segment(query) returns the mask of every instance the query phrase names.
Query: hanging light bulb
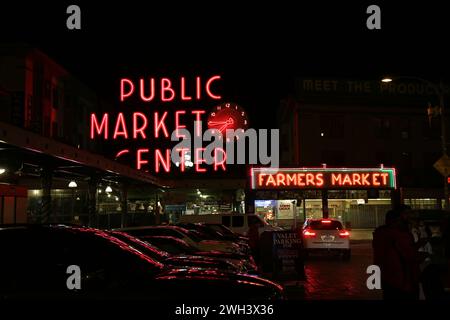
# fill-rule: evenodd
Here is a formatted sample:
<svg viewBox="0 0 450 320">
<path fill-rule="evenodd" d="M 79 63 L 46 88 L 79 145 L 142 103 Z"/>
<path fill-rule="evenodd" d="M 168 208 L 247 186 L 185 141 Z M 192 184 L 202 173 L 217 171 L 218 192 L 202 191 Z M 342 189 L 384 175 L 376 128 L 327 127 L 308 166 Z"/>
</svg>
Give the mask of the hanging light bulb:
<svg viewBox="0 0 450 320">
<path fill-rule="evenodd" d="M 73 180 L 69 182 L 68 187 L 71 188 L 76 188 L 77 187 L 77 183 Z"/>
<path fill-rule="evenodd" d="M 109 186 L 107 186 L 105 190 L 106 193 L 111 193 L 113 191 L 111 187 Z"/>
</svg>

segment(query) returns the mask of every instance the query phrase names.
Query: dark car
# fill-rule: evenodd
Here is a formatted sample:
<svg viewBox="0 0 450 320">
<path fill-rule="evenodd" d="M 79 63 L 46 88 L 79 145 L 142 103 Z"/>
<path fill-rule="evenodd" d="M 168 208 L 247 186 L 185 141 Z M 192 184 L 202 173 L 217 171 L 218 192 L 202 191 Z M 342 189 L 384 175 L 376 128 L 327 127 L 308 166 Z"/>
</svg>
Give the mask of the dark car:
<svg viewBox="0 0 450 320">
<path fill-rule="evenodd" d="M 153 259 L 166 265 L 167 266 L 178 267 L 212 268 L 226 271 L 237 272 L 243 271 L 240 266 L 232 263 L 232 262 L 215 258 L 210 258 L 202 256 L 183 254 L 177 254 L 173 255 L 152 245 L 148 242 L 143 241 L 136 238 L 123 232 L 115 231 L 110 231 L 109 233 L 113 236 L 132 246 Z"/>
<path fill-rule="evenodd" d="M 252 256 L 235 253 L 228 253 L 213 251 L 198 251 L 196 248 L 189 245 L 183 240 L 167 236 L 143 236 L 141 239 L 164 251 L 174 255 L 183 255 L 181 254 L 214 258 L 228 261 L 234 265 L 238 265 L 242 272 L 253 274 L 258 274 L 258 268 Z"/>
<path fill-rule="evenodd" d="M 276 299 L 283 296 L 283 289 L 278 285 L 266 279 L 212 269 L 169 268 L 135 248 L 103 231 L 89 228 L 54 225 L 25 225 L 21 226 L 0 226 L 0 255 L 2 259 L 0 265 L 0 299 L 21 299 L 25 298 L 58 300 L 63 299 L 112 299 L 181 300 L 185 301 L 189 300 L 256 299 Z"/>
</svg>

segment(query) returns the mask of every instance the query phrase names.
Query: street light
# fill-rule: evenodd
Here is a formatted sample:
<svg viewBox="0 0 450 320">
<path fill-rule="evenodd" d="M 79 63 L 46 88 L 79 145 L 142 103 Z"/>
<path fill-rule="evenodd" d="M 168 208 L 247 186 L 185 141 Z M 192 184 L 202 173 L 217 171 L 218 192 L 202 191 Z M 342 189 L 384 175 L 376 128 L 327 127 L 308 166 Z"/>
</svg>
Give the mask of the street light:
<svg viewBox="0 0 450 320">
<path fill-rule="evenodd" d="M 77 187 L 77 183 L 76 182 L 72 180 L 72 181 L 69 182 L 68 187 L 71 188 L 76 188 Z"/>
<path fill-rule="evenodd" d="M 428 80 L 419 77 L 411 76 L 396 76 L 395 79 L 406 79 L 415 80 L 426 84 L 432 88 L 438 98 L 441 124 L 441 144 L 442 152 L 443 156 L 447 156 L 446 128 L 445 121 L 445 116 L 444 99 L 445 91 L 443 83 L 441 81 L 438 85 Z M 444 187 L 445 207 L 446 211 L 450 209 L 449 197 L 448 186 L 448 182 L 447 177 L 444 177 Z M 384 77 L 381 81 L 384 83 L 388 83 L 394 80 L 392 77 Z"/>
<path fill-rule="evenodd" d="M 77 188 L 77 183 L 73 180 L 69 182 L 68 187 L 72 189 L 72 196 L 71 215 L 72 221 L 70 222 L 73 222 L 74 214 L 74 210 L 75 202 L 74 204 L 75 192 L 75 188 Z"/>
<path fill-rule="evenodd" d="M 0 168 L 0 175 L 6 172 L 6 169 L 2 168 Z"/>
</svg>

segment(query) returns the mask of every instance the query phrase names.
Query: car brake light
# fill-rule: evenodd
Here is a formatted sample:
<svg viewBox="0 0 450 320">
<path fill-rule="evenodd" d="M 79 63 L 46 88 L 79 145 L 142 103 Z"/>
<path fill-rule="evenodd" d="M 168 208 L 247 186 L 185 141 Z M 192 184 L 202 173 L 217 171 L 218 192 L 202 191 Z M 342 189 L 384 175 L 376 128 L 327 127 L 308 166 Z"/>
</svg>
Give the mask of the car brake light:
<svg viewBox="0 0 450 320">
<path fill-rule="evenodd" d="M 346 238 L 350 236 L 349 232 L 345 230 L 339 232 L 339 236 L 342 238 Z"/>
<path fill-rule="evenodd" d="M 311 238 L 316 236 L 316 233 L 314 232 L 308 231 L 310 230 L 305 230 L 303 233 L 303 235 L 307 238 Z"/>
<path fill-rule="evenodd" d="M 327 223 L 325 224 L 331 223 L 331 220 L 321 220 L 321 223 Z"/>
</svg>

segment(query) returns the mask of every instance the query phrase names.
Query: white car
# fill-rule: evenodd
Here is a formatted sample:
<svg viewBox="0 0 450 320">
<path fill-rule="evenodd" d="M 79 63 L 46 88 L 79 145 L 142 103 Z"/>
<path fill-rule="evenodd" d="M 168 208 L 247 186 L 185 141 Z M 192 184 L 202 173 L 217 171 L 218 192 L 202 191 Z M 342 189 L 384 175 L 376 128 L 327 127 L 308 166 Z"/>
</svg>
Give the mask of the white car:
<svg viewBox="0 0 450 320">
<path fill-rule="evenodd" d="M 303 226 L 302 231 L 303 244 L 306 254 L 316 251 L 336 251 L 342 253 L 342 257 L 346 260 L 350 259 L 351 253 L 349 237 L 350 239 L 350 233 L 344 229 L 342 224 L 339 220 L 333 219 L 307 219 Z"/>
</svg>

